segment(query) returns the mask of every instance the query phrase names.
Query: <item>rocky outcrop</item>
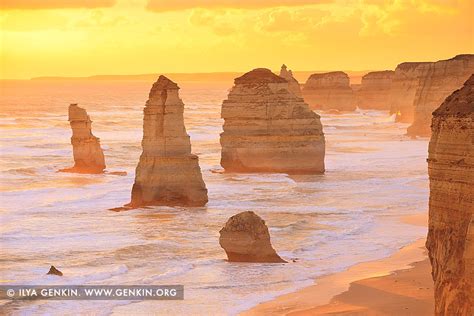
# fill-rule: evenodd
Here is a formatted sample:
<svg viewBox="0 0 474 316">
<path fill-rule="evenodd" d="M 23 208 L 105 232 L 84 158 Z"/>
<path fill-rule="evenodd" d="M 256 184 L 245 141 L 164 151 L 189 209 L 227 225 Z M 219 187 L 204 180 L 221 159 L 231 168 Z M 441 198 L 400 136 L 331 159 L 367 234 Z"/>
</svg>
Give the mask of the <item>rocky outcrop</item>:
<svg viewBox="0 0 474 316">
<path fill-rule="evenodd" d="M 131 200 L 129 207 L 137 207 L 147 205 L 190 206 L 204 206 L 208 200 L 206 187 L 200 169 L 197 156 L 192 154 L 190 140 L 185 128 L 183 117 L 184 105 L 178 94 L 179 86 L 164 76 L 160 76 L 158 80 L 153 84 L 144 111 L 143 136 L 142 144 L 143 150 L 136 171 L 135 182 L 132 189 Z"/>
<path fill-rule="evenodd" d="M 435 303 L 436 315 L 474 315 L 474 125 L 474 75 L 460 89 L 449 96 L 433 114 L 432 125 L 432 134 L 429 146 L 428 166 L 430 183 L 429 218 L 429 231 L 426 245 L 429 251 L 429 255 L 432 265 L 432 273 L 435 285 Z"/>
<path fill-rule="evenodd" d="M 474 72 L 474 54 L 459 55 L 451 59 L 443 60 L 425 65 L 418 89 L 416 93 L 414 104 L 414 119 L 413 123 L 407 130 L 408 134 L 412 136 L 429 136 L 431 132 L 430 127 L 432 112 L 442 103 L 444 99 L 457 89 L 459 89 L 462 85 Z"/>
<path fill-rule="evenodd" d="M 362 77 L 361 84 L 359 88 L 355 91 L 357 102 L 357 106 L 362 109 L 390 110 L 390 104 L 389 100 L 391 88 L 392 80 L 395 71 L 387 70 L 383 71 L 370 72 Z"/>
<path fill-rule="evenodd" d="M 409 123 L 413 122 L 414 112 L 414 104 L 416 93 L 418 90 L 420 83 L 420 78 L 423 76 L 425 67 L 431 63 L 428 62 L 406 62 L 398 65 L 396 68 L 392 78 L 391 90 L 389 96 L 390 114 L 396 114 L 396 122 Z"/>
<path fill-rule="evenodd" d="M 292 174 L 315 174 L 324 172 L 325 142 L 319 115 L 311 111 L 303 99 L 290 92 L 288 81 L 274 74 L 268 69 L 259 68 L 251 71 L 235 79 L 235 84 L 228 95 L 228 99 L 223 102 L 221 115 L 224 120 L 223 132 L 220 139 L 222 147 L 221 164 L 226 171 L 237 172 L 278 172 Z"/>
<path fill-rule="evenodd" d="M 267 227 L 262 219 L 252 211 L 247 211 L 235 215 L 231 217 L 220 231 L 220 235 L 219 242 L 221 246 L 225 251 L 230 262 L 244 262 L 267 263 L 281 263 L 286 261 L 280 258 L 273 248 L 270 241 L 270 235 Z"/>
<path fill-rule="evenodd" d="M 301 98 L 302 96 L 300 85 L 298 81 L 293 77 L 293 75 L 292 71 L 287 69 L 287 65 L 283 64 L 280 71 L 280 77 L 281 77 L 287 80 L 289 84 L 289 90 L 297 96 Z"/>
<path fill-rule="evenodd" d="M 75 165 L 71 168 L 59 170 L 63 172 L 88 173 L 94 174 L 103 173 L 104 169 L 106 168 L 104 155 L 100 145 L 100 140 L 91 133 L 91 120 L 85 109 L 81 108 L 76 104 L 71 104 L 69 107 L 69 120 L 72 130 L 71 143 L 73 147 L 73 154 Z"/>
<path fill-rule="evenodd" d="M 309 77 L 302 90 L 303 97 L 312 109 L 319 109 L 324 110 L 335 109 L 343 111 L 352 111 L 356 109 L 356 100 L 352 89 L 350 86 L 350 80 L 348 75 L 341 71 L 313 74 Z"/>
<path fill-rule="evenodd" d="M 57 267 L 51 266 L 49 271 L 48 271 L 47 275 L 52 275 L 63 276 L 63 273 L 56 268 Z"/>
</svg>

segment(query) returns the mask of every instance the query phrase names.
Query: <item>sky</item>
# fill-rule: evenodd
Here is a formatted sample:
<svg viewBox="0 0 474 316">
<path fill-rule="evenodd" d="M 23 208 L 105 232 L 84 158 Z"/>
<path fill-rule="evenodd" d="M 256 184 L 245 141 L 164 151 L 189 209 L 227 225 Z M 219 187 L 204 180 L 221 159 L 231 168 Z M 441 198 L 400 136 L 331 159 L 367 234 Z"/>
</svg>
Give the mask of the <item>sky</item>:
<svg viewBox="0 0 474 316">
<path fill-rule="evenodd" d="M 449 58 L 461 53 L 474 53 L 474 0 L 210 0 L 0 0 L 0 40 L 1 60 L 0 79 L 26 79 L 39 76 L 77 76 L 127 74 L 247 71 L 257 67 L 276 69 L 284 62 L 293 70 L 373 70 L 394 69 L 398 63 L 406 61 L 433 61 Z"/>
</svg>

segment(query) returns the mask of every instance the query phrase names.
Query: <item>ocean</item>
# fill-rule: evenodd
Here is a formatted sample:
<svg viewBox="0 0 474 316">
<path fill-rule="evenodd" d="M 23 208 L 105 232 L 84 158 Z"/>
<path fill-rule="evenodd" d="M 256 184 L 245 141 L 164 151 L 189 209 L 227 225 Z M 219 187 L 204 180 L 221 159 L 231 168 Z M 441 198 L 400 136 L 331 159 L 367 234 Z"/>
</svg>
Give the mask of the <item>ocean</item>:
<svg viewBox="0 0 474 316">
<path fill-rule="evenodd" d="M 362 110 L 340 114 L 320 113 L 326 139 L 325 175 L 293 176 L 282 174 L 243 174 L 223 173 L 220 164 L 219 135 L 222 131 L 221 106 L 233 82 L 180 82 L 180 94 L 185 104 L 185 123 L 191 139 L 193 153 L 197 154 L 209 194 L 209 204 L 204 208 L 153 207 L 121 212 L 108 210 L 128 203 L 141 148 L 143 109 L 152 82 L 134 81 L 54 81 L 1 81 L 0 105 L 1 198 L 0 203 L 0 274 L 2 284 L 33 285 L 39 284 L 146 285 L 184 284 L 185 300 L 179 301 L 2 301 L 0 310 L 13 315 L 59 315 L 70 314 L 119 315 L 123 314 L 234 315 L 261 302 L 314 283 L 321 276 L 344 270 L 357 263 L 387 257 L 402 247 L 426 235 L 427 228 L 401 223 L 400 216 L 426 213 L 428 208 L 427 139 L 411 139 L 405 136 L 407 124 L 397 123 L 387 112 Z M 219 231 L 230 216 L 245 210 L 254 211 L 267 222 L 274 247 L 287 264 L 263 264 L 229 263 L 218 241 Z M 91 116 L 94 135 L 100 138 L 106 158 L 107 171 L 127 171 L 126 177 L 110 174 L 86 175 L 56 172 L 73 165 L 70 127 L 66 116 L 69 103 L 79 103 Z M 64 273 L 63 277 L 45 275 L 52 264 Z"/>
</svg>

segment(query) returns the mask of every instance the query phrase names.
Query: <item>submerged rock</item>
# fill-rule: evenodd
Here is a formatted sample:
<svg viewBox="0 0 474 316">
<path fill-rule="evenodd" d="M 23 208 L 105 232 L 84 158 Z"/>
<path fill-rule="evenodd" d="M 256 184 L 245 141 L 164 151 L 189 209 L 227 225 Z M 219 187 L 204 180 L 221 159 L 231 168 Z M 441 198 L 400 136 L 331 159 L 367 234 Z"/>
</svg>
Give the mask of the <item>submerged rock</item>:
<svg viewBox="0 0 474 316">
<path fill-rule="evenodd" d="M 343 111 L 354 111 L 356 108 L 356 100 L 352 89 L 350 85 L 350 81 L 349 77 L 345 72 L 339 71 L 324 73 L 312 74 L 306 82 L 302 90 L 303 97 L 312 109 L 319 109 L 324 110 L 335 109 Z"/>
<path fill-rule="evenodd" d="M 262 219 L 252 211 L 245 211 L 231 217 L 220 231 L 220 235 L 219 242 L 222 248 L 225 250 L 228 257 L 228 261 L 233 262 L 278 263 L 287 262 L 279 257 L 273 248 L 270 241 L 270 235 L 267 227 Z"/>
<path fill-rule="evenodd" d="M 357 102 L 357 106 L 362 109 L 390 110 L 390 106 L 389 99 L 394 71 L 387 70 L 385 71 L 377 71 L 368 73 L 362 77 L 361 83 L 356 92 Z"/>
<path fill-rule="evenodd" d="M 432 125 L 432 133 L 429 148 L 428 168 L 430 181 L 429 220 L 429 231 L 426 245 L 429 251 L 435 288 L 435 315 L 474 315 L 474 125 L 474 74 L 464 85 L 464 87 L 450 95 L 433 114 Z"/>
<path fill-rule="evenodd" d="M 287 69 L 287 67 L 284 63 L 281 67 L 281 68 L 279 76 L 287 80 L 289 84 L 289 89 L 292 93 L 301 98 L 302 96 L 300 85 L 298 81 L 293 77 L 293 75 L 292 71 Z"/>
<path fill-rule="evenodd" d="M 408 135 L 415 136 L 430 136 L 431 131 L 430 128 L 432 113 L 453 91 L 460 88 L 463 84 L 474 72 L 474 54 L 466 54 L 464 55 L 459 55 L 451 59 L 438 61 L 424 66 L 423 72 L 414 102 L 414 117 L 413 124 L 407 130 Z"/>
<path fill-rule="evenodd" d="M 226 171 L 237 172 L 279 172 L 293 174 L 315 174 L 324 172 L 325 142 L 319 115 L 310 110 L 307 104 L 293 93 L 289 91 L 289 84 L 287 80 L 274 74 L 269 69 L 259 68 L 251 71 L 236 79 L 227 99 L 223 102 L 221 115 L 224 120 L 223 132 L 220 138 L 220 142 L 222 146 L 221 165 Z"/>
<path fill-rule="evenodd" d="M 47 274 L 48 275 L 52 275 L 63 276 L 63 273 L 57 269 L 57 268 L 52 265 L 50 268 L 50 269 Z"/>
<path fill-rule="evenodd" d="M 158 80 L 153 84 L 144 111 L 143 136 L 142 144 L 143 150 L 136 171 L 135 181 L 132 189 L 131 202 L 126 206 L 137 207 L 148 205 L 188 206 L 204 206 L 208 200 L 206 187 L 202 177 L 197 156 L 191 153 L 190 139 L 185 127 L 183 117 L 184 105 L 179 96 L 178 85 L 164 76 L 160 76 Z"/>
<path fill-rule="evenodd" d="M 73 147 L 73 154 L 75 165 L 71 168 L 63 169 L 59 170 L 63 172 L 86 173 L 96 174 L 99 173 L 103 173 L 105 168 L 106 168 L 104 155 L 100 145 L 100 140 L 91 133 L 91 120 L 85 109 L 81 108 L 76 104 L 71 104 L 69 107 L 69 120 L 72 130 L 71 143 Z"/>
</svg>

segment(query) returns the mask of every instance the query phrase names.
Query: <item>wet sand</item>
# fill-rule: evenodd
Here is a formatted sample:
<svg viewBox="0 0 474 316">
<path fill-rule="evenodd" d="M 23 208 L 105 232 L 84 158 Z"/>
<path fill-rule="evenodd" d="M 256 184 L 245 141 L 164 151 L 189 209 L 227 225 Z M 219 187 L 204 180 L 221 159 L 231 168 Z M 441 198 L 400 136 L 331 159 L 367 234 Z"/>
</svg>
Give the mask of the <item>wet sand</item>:
<svg viewBox="0 0 474 316">
<path fill-rule="evenodd" d="M 433 282 L 430 275 L 431 268 L 424 245 L 426 239 L 420 239 L 387 258 L 380 260 L 358 264 L 345 271 L 324 277 L 318 280 L 316 284 L 293 293 L 281 296 L 272 301 L 260 304 L 241 315 L 420 315 L 434 315 Z M 427 215 L 414 215 L 401 218 L 403 222 L 415 225 L 427 225 Z"/>
</svg>

